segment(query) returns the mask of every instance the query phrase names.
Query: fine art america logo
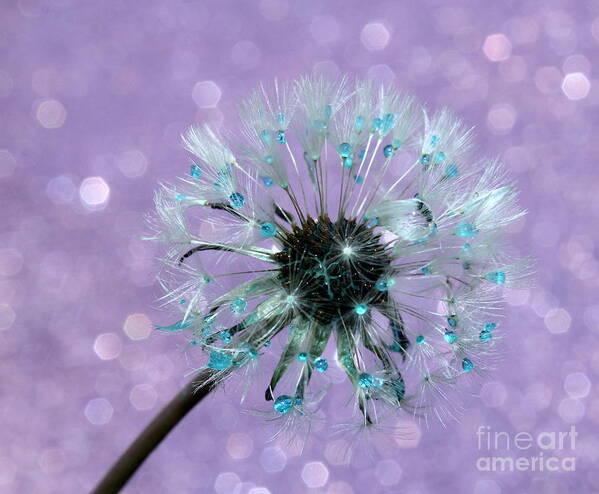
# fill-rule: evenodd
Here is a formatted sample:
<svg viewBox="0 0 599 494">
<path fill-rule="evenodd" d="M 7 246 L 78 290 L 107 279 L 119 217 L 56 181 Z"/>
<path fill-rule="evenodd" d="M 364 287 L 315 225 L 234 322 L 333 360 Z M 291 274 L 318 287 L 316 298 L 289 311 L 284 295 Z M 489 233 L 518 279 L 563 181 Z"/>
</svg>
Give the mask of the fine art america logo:
<svg viewBox="0 0 599 494">
<path fill-rule="evenodd" d="M 478 447 L 481 454 L 476 461 L 476 467 L 479 471 L 496 472 L 530 471 L 539 472 L 573 472 L 576 468 L 576 459 L 573 455 L 577 434 L 575 427 L 571 426 L 569 431 L 545 432 L 532 433 L 526 432 L 509 433 L 504 431 L 493 431 L 490 426 L 480 426 L 476 432 Z"/>
</svg>

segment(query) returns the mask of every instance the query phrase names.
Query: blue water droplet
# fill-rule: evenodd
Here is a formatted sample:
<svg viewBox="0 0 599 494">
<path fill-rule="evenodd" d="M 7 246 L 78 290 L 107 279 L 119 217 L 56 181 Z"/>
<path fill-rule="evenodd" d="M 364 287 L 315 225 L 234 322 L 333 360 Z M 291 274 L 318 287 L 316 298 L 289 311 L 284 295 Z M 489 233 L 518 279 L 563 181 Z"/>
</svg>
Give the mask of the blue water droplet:
<svg viewBox="0 0 599 494">
<path fill-rule="evenodd" d="M 455 235 L 461 237 L 472 237 L 476 235 L 479 231 L 472 223 L 466 222 L 462 222 L 455 228 Z"/>
<path fill-rule="evenodd" d="M 392 113 L 387 113 L 383 118 L 381 126 L 381 132 L 382 134 L 386 134 L 394 127 L 395 123 L 395 117 Z"/>
<path fill-rule="evenodd" d="M 439 136 L 435 135 L 432 135 L 430 139 L 430 143 L 431 147 L 435 148 L 440 141 L 440 140 Z"/>
<path fill-rule="evenodd" d="M 431 223 L 429 226 L 429 232 L 423 237 L 414 241 L 415 244 L 428 242 L 428 240 L 436 234 L 438 229 L 436 223 Z"/>
<path fill-rule="evenodd" d="M 395 352 L 401 352 L 403 351 L 401 346 L 395 342 L 390 345 L 387 347 L 391 350 Z"/>
<path fill-rule="evenodd" d="M 344 142 L 340 144 L 338 149 L 339 153 L 339 154 L 342 158 L 346 158 L 350 156 L 353 150 L 352 146 L 348 143 Z"/>
<path fill-rule="evenodd" d="M 214 351 L 210 353 L 209 360 L 207 366 L 212 369 L 219 370 L 224 370 L 228 368 L 232 365 L 232 356 L 220 352 Z"/>
<path fill-rule="evenodd" d="M 492 339 L 492 333 L 489 331 L 483 331 L 485 330 L 481 331 L 479 336 L 480 340 L 484 342 L 488 341 Z"/>
<path fill-rule="evenodd" d="M 269 155 L 267 155 L 264 159 L 264 160 L 267 164 L 271 164 L 275 161 L 274 160 L 273 156 Z"/>
<path fill-rule="evenodd" d="M 486 323 L 484 326 L 484 330 L 490 332 L 496 329 L 497 325 L 497 323 L 493 322 L 489 322 L 491 323 Z"/>
<path fill-rule="evenodd" d="M 364 179 L 363 177 L 359 175 L 355 175 L 354 178 L 355 183 L 359 185 L 363 184 L 364 183 Z"/>
<path fill-rule="evenodd" d="M 272 137 L 270 131 L 265 129 L 260 132 L 260 136 L 264 144 L 268 146 L 270 145 L 272 141 Z"/>
<path fill-rule="evenodd" d="M 469 372 L 474 369 L 475 366 L 471 360 L 467 358 L 464 358 L 462 361 L 462 368 L 464 372 Z"/>
<path fill-rule="evenodd" d="M 361 388 L 365 388 L 366 389 L 371 387 L 374 385 L 375 381 L 373 376 L 367 373 L 361 373 L 358 377 L 358 383 Z"/>
<path fill-rule="evenodd" d="M 274 182 L 272 178 L 268 176 L 261 176 L 260 178 L 265 186 L 270 187 L 274 184 Z"/>
<path fill-rule="evenodd" d="M 286 124 L 286 117 L 284 113 L 281 112 L 276 114 L 277 121 L 279 125 L 279 126 L 284 127 Z"/>
<path fill-rule="evenodd" d="M 372 127 L 373 131 L 377 131 L 381 129 L 383 123 L 382 119 L 377 117 L 372 120 Z"/>
<path fill-rule="evenodd" d="M 266 340 L 268 341 L 264 342 L 263 346 L 266 347 L 267 347 L 271 346 L 271 342 L 270 340 Z"/>
<path fill-rule="evenodd" d="M 394 156 L 395 152 L 392 145 L 388 144 L 390 145 L 386 145 L 383 149 L 383 153 L 386 158 L 389 158 Z"/>
<path fill-rule="evenodd" d="M 272 237 L 277 234 L 275 233 L 277 232 L 276 227 L 273 223 L 267 222 L 265 222 L 260 225 L 260 232 L 263 237 Z"/>
<path fill-rule="evenodd" d="M 379 279 L 375 284 L 375 288 L 380 291 L 387 291 L 388 289 L 387 280 L 385 279 Z"/>
<path fill-rule="evenodd" d="M 190 167 L 190 175 L 194 178 L 198 179 L 201 177 L 202 173 L 201 168 L 196 164 L 192 164 Z"/>
<path fill-rule="evenodd" d="M 280 414 L 285 414 L 289 412 L 293 408 L 294 400 L 291 396 L 285 395 L 281 395 L 275 399 L 273 406 L 276 412 Z"/>
<path fill-rule="evenodd" d="M 423 344 L 425 341 L 425 337 L 423 335 L 419 335 L 418 337 L 417 335 L 416 342 L 418 344 Z"/>
<path fill-rule="evenodd" d="M 485 274 L 484 278 L 489 281 L 498 284 L 504 284 L 506 280 L 506 277 L 505 272 L 501 271 L 493 271 L 486 274 Z"/>
<path fill-rule="evenodd" d="M 236 314 L 240 314 L 244 312 L 247 308 L 247 301 L 243 298 L 237 298 L 231 302 L 230 307 L 231 311 Z"/>
<path fill-rule="evenodd" d="M 392 278 L 386 278 L 377 281 L 376 288 L 381 291 L 385 291 L 389 289 L 395 285 L 395 280 Z"/>
<path fill-rule="evenodd" d="M 320 372 L 325 372 L 328 368 L 328 363 L 327 359 L 323 358 L 316 358 L 313 363 L 316 370 Z"/>
<path fill-rule="evenodd" d="M 360 115 L 356 117 L 354 127 L 355 129 L 358 133 L 362 131 L 364 126 L 365 118 L 362 116 Z"/>
<path fill-rule="evenodd" d="M 181 201 L 185 200 L 190 199 L 190 197 L 184 194 L 177 194 L 175 197 L 175 198 L 177 201 Z"/>
<path fill-rule="evenodd" d="M 366 314 L 368 311 L 368 307 L 364 304 L 358 304 L 355 308 L 355 312 L 359 315 L 361 316 Z"/>
<path fill-rule="evenodd" d="M 281 144 L 285 144 L 287 141 L 285 133 L 283 130 L 280 130 L 276 132 L 276 141 Z"/>
<path fill-rule="evenodd" d="M 348 157 L 343 159 L 343 167 L 350 169 L 353 163 L 353 159 L 350 157 Z"/>
<path fill-rule="evenodd" d="M 458 167 L 453 164 L 448 164 L 445 169 L 445 177 L 449 179 L 449 178 L 453 178 L 459 175 Z"/>
<path fill-rule="evenodd" d="M 319 119 L 315 119 L 312 123 L 313 128 L 318 132 L 325 132 L 327 129 L 327 122 L 324 122 L 326 121 Z"/>
<path fill-rule="evenodd" d="M 243 195 L 237 192 L 233 192 L 229 197 L 229 200 L 231 204 L 234 208 L 239 209 L 243 207 L 245 203 L 245 199 Z"/>
<path fill-rule="evenodd" d="M 423 154 L 420 159 L 420 162 L 424 165 L 428 165 L 430 162 L 430 155 L 428 154 Z"/>
<path fill-rule="evenodd" d="M 453 331 L 449 331 L 449 330 L 444 333 L 444 338 L 447 343 L 454 343 L 457 339 L 457 334 Z"/>
<path fill-rule="evenodd" d="M 377 226 L 379 222 L 378 217 L 370 218 L 364 217 L 364 221 L 366 222 L 366 227 L 371 228 L 373 228 Z"/>
<path fill-rule="evenodd" d="M 305 362 L 308 358 L 308 354 L 305 352 L 300 352 L 297 356 L 297 360 L 301 362 Z"/>
<path fill-rule="evenodd" d="M 222 331 L 220 334 L 220 338 L 223 342 L 227 343 L 231 342 L 231 335 L 229 331 Z"/>
<path fill-rule="evenodd" d="M 456 315 L 449 315 L 447 318 L 447 322 L 449 326 L 453 328 L 457 327 L 458 323 L 458 319 Z"/>
<path fill-rule="evenodd" d="M 446 155 L 444 152 L 440 151 L 436 153 L 435 154 L 435 158 L 434 160 L 436 164 L 439 164 L 445 161 L 446 157 Z"/>
</svg>

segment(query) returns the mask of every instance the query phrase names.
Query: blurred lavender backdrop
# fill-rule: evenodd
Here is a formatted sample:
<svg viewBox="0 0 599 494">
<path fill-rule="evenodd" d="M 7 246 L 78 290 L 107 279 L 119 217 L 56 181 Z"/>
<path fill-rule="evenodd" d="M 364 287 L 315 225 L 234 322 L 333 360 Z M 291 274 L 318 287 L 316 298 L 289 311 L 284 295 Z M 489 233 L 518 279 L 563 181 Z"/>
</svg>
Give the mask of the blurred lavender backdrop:
<svg viewBox="0 0 599 494">
<path fill-rule="evenodd" d="M 0 493 L 81 493 L 89 490 L 113 460 L 184 382 L 185 364 L 177 340 L 152 333 L 150 321 L 157 321 L 154 247 L 140 241 L 156 182 L 186 172 L 188 162 L 178 136 L 192 122 L 209 121 L 219 125 L 235 122 L 235 105 L 257 82 L 309 72 L 346 73 L 393 81 L 435 109 L 446 104 L 478 129 L 478 145 L 487 154 L 501 154 L 523 191 L 522 200 L 531 213 L 512 230 L 519 248 L 539 258 L 536 288 L 508 293 L 509 316 L 502 326 L 510 335 L 506 361 L 471 401 L 461 423 L 447 427 L 422 428 L 406 416 L 399 421 L 413 433 L 399 441 L 373 440 L 373 458 L 357 453 L 347 465 L 338 453 L 348 439 L 316 429 L 302 456 L 282 442 L 267 443 L 268 433 L 259 418 L 241 413 L 235 396 L 220 392 L 196 409 L 147 462 L 127 488 L 126 493 L 293 494 L 307 492 L 332 494 L 461 492 L 474 494 L 599 492 L 599 399 L 592 390 L 599 376 L 599 321 L 597 241 L 599 175 L 597 171 L 599 83 L 592 65 L 599 55 L 599 0 L 533 0 L 491 2 L 426 0 L 413 1 L 265 0 L 144 1 L 5 0 L 0 13 Z M 576 472 L 479 472 L 476 431 L 482 424 L 514 436 L 518 432 L 566 431 L 574 424 L 579 434 L 574 451 L 545 452 L 545 456 L 576 456 Z M 346 401 L 342 391 L 323 404 L 328 415 Z M 500 454 L 510 457 L 539 455 L 540 449 L 512 450 Z"/>
</svg>

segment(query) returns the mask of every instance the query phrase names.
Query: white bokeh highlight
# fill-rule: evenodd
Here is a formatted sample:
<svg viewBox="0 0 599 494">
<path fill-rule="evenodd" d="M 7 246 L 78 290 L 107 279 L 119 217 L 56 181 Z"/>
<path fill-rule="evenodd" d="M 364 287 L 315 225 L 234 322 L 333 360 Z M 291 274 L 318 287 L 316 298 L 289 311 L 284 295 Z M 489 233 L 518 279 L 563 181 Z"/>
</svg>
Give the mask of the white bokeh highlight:
<svg viewBox="0 0 599 494">
<path fill-rule="evenodd" d="M 301 476 L 303 480 L 307 487 L 312 488 L 317 488 L 325 486 L 328 480 L 329 474 L 328 468 L 321 462 L 316 461 L 314 462 L 309 462 L 305 464 L 302 470 Z"/>
<path fill-rule="evenodd" d="M 391 38 L 391 34 L 385 25 L 379 22 L 373 22 L 365 25 L 361 31 L 360 40 L 365 48 L 370 51 L 379 51 L 386 48 Z"/>
<path fill-rule="evenodd" d="M 110 195 L 110 188 L 103 177 L 95 176 L 93 177 L 89 177 L 83 180 L 79 188 L 79 194 L 82 204 L 90 209 L 102 209 L 108 202 Z"/>
<path fill-rule="evenodd" d="M 123 326 L 123 330 L 130 339 L 135 341 L 148 338 L 152 331 L 152 323 L 146 314 L 140 313 L 134 313 L 127 316 Z"/>
<path fill-rule="evenodd" d="M 137 178 L 144 175 L 148 166 L 148 161 L 143 152 L 137 149 L 130 149 L 124 151 L 117 156 L 116 163 L 119 169 L 124 176 L 130 178 Z"/>
<path fill-rule="evenodd" d="M 566 309 L 562 308 L 553 308 L 548 310 L 544 317 L 544 321 L 545 325 L 549 332 L 556 334 L 567 332 L 570 328 L 571 322 L 571 317 L 569 313 Z"/>
<path fill-rule="evenodd" d="M 104 425 L 110 422 L 114 411 L 112 404 L 105 398 L 96 398 L 89 400 L 85 408 L 84 414 L 88 421 L 93 425 Z"/>
<path fill-rule="evenodd" d="M 501 33 L 496 33 L 488 36 L 486 38 L 483 45 L 483 51 L 485 55 L 490 61 L 497 62 L 506 60 L 511 56 L 512 48 L 512 44 L 505 34 Z"/>
<path fill-rule="evenodd" d="M 586 75 L 580 72 L 566 74 L 563 80 L 561 87 L 564 94 L 568 99 L 576 101 L 577 100 L 581 100 L 587 97 L 591 88 L 591 84 Z"/>
<path fill-rule="evenodd" d="M 104 333 L 97 336 L 94 342 L 94 351 L 100 360 L 111 360 L 116 358 L 120 355 L 122 348 L 122 343 L 120 337 L 114 333 Z"/>
<path fill-rule="evenodd" d="M 60 101 L 49 99 L 40 102 L 37 106 L 35 114 L 37 120 L 41 126 L 47 129 L 56 129 L 63 126 L 67 117 L 67 111 Z"/>
<path fill-rule="evenodd" d="M 199 108 L 215 108 L 218 104 L 221 98 L 222 94 L 221 90 L 217 84 L 210 80 L 195 83 L 192 93 L 193 100 Z"/>
<path fill-rule="evenodd" d="M 567 375 L 564 381 L 564 388 L 565 390 L 571 398 L 585 398 L 589 395 L 591 388 L 591 381 L 585 373 L 581 372 L 575 372 Z"/>
</svg>

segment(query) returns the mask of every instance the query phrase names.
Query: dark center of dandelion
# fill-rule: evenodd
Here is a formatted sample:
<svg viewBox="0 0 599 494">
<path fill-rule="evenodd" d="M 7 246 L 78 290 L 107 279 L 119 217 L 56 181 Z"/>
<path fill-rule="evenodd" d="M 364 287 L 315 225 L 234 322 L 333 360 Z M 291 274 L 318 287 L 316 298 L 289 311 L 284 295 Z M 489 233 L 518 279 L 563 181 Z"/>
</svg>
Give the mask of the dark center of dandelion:
<svg viewBox="0 0 599 494">
<path fill-rule="evenodd" d="M 333 223 L 327 216 L 320 216 L 317 221 L 309 217 L 301 226 L 297 226 L 282 239 L 283 249 L 273 256 L 280 265 L 279 279 L 290 295 L 292 301 L 297 301 L 298 310 L 309 315 L 322 324 L 327 324 L 337 318 L 344 317 L 350 312 L 359 313 L 362 307 L 379 303 L 386 299 L 386 292 L 376 289 L 376 285 L 388 272 L 392 258 L 380 241 L 380 236 L 374 232 L 373 227 L 362 221 L 343 219 Z"/>
</svg>

